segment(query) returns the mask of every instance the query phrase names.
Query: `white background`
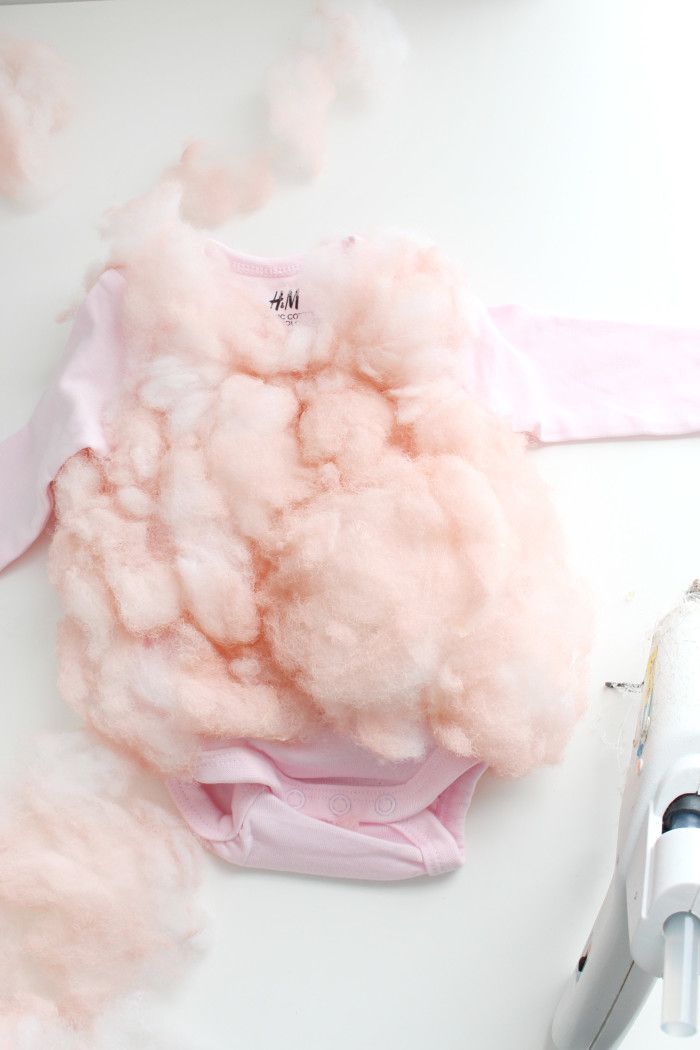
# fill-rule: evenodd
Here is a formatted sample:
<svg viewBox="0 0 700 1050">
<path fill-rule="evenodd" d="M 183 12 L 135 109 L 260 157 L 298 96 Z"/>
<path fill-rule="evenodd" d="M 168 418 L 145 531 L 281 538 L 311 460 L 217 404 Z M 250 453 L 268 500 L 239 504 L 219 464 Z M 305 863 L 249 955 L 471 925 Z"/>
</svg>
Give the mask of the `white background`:
<svg viewBox="0 0 700 1050">
<path fill-rule="evenodd" d="M 545 1050 L 551 1013 L 603 897 L 613 862 L 620 791 L 637 700 L 599 688 L 606 678 L 641 680 L 652 625 L 700 571 L 700 438 L 568 446 L 535 452 L 567 524 L 572 550 L 596 587 L 599 620 L 588 715 L 578 728 L 563 763 L 519 781 L 482 780 L 467 820 L 468 865 L 453 876 L 407 884 L 373 885 L 246 871 L 208 860 L 204 900 L 212 915 L 211 945 L 163 1007 L 179 1021 L 195 1022 L 221 1048 L 307 1050 L 426 1050 Z M 278 255 L 307 248 L 322 237 L 392 225 L 427 234 L 464 262 L 482 299 L 587 316 L 699 324 L 700 6 L 696 0 L 397 0 L 395 7 L 414 49 L 399 95 L 369 114 L 338 113 L 332 128 L 327 167 L 317 183 L 280 192 L 262 212 L 215 234 L 243 251 Z M 253 115 L 264 70 L 294 38 L 309 9 L 304 1 L 81 2 L 0 7 L 0 27 L 51 41 L 79 69 L 84 85 L 82 116 L 70 139 L 70 180 L 60 195 L 34 214 L 0 209 L 0 437 L 24 422 L 53 369 L 68 334 L 52 318 L 78 295 L 86 267 L 103 252 L 95 229 L 103 209 L 145 190 L 191 135 L 226 142 Z M 6 770 L 39 731 L 72 724 L 55 690 L 54 636 L 58 609 L 45 575 L 46 545 L 42 540 L 0 579 L 0 648 L 4 702 L 0 765 Z M 655 992 L 624 1045 L 631 1050 L 672 1046 L 658 1030 L 659 997 Z"/>
</svg>

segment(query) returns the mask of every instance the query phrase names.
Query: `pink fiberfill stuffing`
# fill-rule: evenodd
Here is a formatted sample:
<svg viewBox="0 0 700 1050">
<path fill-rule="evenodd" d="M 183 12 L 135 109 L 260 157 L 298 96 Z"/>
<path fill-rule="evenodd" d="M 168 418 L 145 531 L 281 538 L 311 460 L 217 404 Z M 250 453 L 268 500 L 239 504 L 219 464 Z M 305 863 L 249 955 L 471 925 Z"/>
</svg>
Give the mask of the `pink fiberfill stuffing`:
<svg viewBox="0 0 700 1050">
<path fill-rule="evenodd" d="M 131 762 L 93 743 L 82 733 L 65 733 L 40 740 L 36 757 L 3 801 L 0 816 L 0 919 L 3 931 L 3 950 L 0 962 L 0 1033 L 14 1031 L 21 1022 L 28 1031 L 44 1025 L 66 1027 L 66 1047 L 72 1047 L 68 1029 L 87 1030 L 103 1007 L 118 995 L 159 983 L 163 975 L 172 975 L 187 955 L 201 924 L 193 897 L 199 883 L 200 855 L 193 838 L 164 806 L 149 800 L 145 778 Z M 17 1046 L 34 1046 L 29 1036 Z"/>
<path fill-rule="evenodd" d="M 46 196 L 55 189 L 58 171 L 57 156 L 58 140 L 73 116 L 76 103 L 76 81 L 68 64 L 50 47 L 40 42 L 20 39 L 0 33 L 0 194 L 18 202 L 31 202 Z"/>
<path fill-rule="evenodd" d="M 330 111 L 339 93 L 370 100 L 394 82 L 409 48 L 392 12 L 377 0 L 363 0 L 362 4 L 325 0 L 316 3 L 298 41 L 268 71 L 264 88 L 265 112 L 258 144 L 241 157 L 229 156 L 195 138 L 187 143 L 178 162 L 164 169 L 160 182 L 176 182 L 181 188 L 182 216 L 195 225 L 212 228 L 231 218 L 260 208 L 269 199 L 279 174 L 305 179 L 316 177 L 324 164 Z M 78 83 L 70 67 L 49 45 L 0 33 L 0 194 L 20 203 L 36 202 L 56 190 L 61 168 L 59 153 L 61 135 L 75 114 Z"/>
<path fill-rule="evenodd" d="M 234 271 L 223 253 L 171 217 L 143 237 L 142 212 L 126 209 L 141 233 L 121 235 L 113 260 L 121 270 L 121 313 L 127 380 L 107 424 L 111 453 L 100 458 L 87 451 L 70 459 L 55 481 L 56 527 L 49 564 L 67 611 L 60 630 L 60 688 L 99 733 L 167 774 L 192 772 L 203 739 L 300 739 L 322 727 L 346 734 L 379 755 L 396 760 L 423 754 L 428 738 L 513 776 L 558 757 L 584 704 L 588 606 L 567 565 L 562 535 L 549 497 L 520 435 L 465 391 L 465 359 L 477 351 L 485 314 L 467 290 L 462 272 L 433 246 L 402 235 L 331 243 L 310 252 L 293 283 L 303 285 L 314 318 L 285 327 L 261 296 L 255 280 Z"/>
<path fill-rule="evenodd" d="M 261 150 L 244 160 L 236 162 L 221 156 L 202 140 L 190 141 L 183 151 L 178 164 L 166 169 L 161 180 L 178 182 L 182 188 L 181 207 L 182 215 L 195 226 L 211 228 L 221 225 L 233 215 L 244 215 L 261 208 L 271 196 L 274 186 L 270 160 L 265 151 Z"/>
<path fill-rule="evenodd" d="M 217 227 L 235 215 L 246 214 L 263 206 L 270 197 L 279 177 L 300 181 L 316 178 L 324 166 L 331 111 L 340 96 L 365 102 L 382 96 L 395 82 L 408 53 L 408 44 L 391 10 L 377 0 L 354 1 L 323 0 L 314 4 L 312 14 L 302 29 L 299 41 L 288 48 L 265 74 L 264 109 L 258 144 L 246 154 L 235 159 L 197 139 L 187 144 L 178 163 L 165 169 L 160 182 L 174 182 L 182 188 L 181 214 L 189 223 L 206 228 Z"/>
<path fill-rule="evenodd" d="M 198 1036 L 182 1032 L 162 1023 L 152 1008 L 145 1011 L 141 995 L 106 1011 L 88 1029 L 77 1027 L 63 1019 L 54 1006 L 46 1001 L 27 997 L 11 1006 L 0 1004 L 0 1046 L 5 1050 L 211 1050 L 211 1044 L 202 1042 Z"/>
</svg>

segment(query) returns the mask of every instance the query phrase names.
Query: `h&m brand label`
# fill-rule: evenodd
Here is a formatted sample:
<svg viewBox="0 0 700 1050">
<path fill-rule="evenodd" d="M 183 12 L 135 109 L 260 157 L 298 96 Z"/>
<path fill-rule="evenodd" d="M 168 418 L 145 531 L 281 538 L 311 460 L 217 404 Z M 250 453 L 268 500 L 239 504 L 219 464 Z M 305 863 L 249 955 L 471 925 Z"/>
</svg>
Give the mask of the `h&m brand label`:
<svg viewBox="0 0 700 1050">
<path fill-rule="evenodd" d="M 296 323 L 301 315 L 300 308 L 300 293 L 299 289 L 284 290 L 276 291 L 269 301 L 270 309 L 275 311 L 282 321 L 288 325 L 292 325 Z"/>
</svg>

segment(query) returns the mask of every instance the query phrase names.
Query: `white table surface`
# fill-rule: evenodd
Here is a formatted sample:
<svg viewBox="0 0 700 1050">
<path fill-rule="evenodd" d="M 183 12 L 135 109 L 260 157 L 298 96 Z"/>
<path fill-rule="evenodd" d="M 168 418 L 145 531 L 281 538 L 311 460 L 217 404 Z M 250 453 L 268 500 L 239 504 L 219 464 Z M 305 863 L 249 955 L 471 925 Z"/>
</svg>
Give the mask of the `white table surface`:
<svg viewBox="0 0 700 1050">
<path fill-rule="evenodd" d="M 482 780 L 467 820 L 468 863 L 451 877 L 391 885 L 358 884 L 234 869 L 208 860 L 204 900 L 212 916 L 211 943 L 201 962 L 163 999 L 162 1008 L 179 1023 L 194 1023 L 222 1050 L 356 1050 L 459 1050 L 546 1050 L 549 1022 L 563 982 L 578 954 L 606 887 L 613 860 L 620 791 L 637 700 L 599 688 L 605 678 L 640 680 L 653 624 L 700 571 L 700 438 L 565 446 L 536 452 L 568 528 L 572 551 L 596 587 L 598 618 L 589 710 L 560 765 L 517 781 Z M 697 60 L 700 8 L 696 0 L 397 0 L 395 7 L 414 48 L 399 95 L 371 113 L 338 115 L 332 126 L 327 166 L 317 183 L 281 191 L 261 213 L 218 230 L 215 235 L 246 252 L 277 255 L 303 249 L 327 235 L 391 226 L 424 232 L 466 263 L 481 298 L 584 316 L 700 324 L 698 245 L 700 238 L 700 64 Z M 53 368 L 68 333 L 52 319 L 77 294 L 86 267 L 102 252 L 95 226 L 103 209 L 145 189 L 191 135 L 223 140 L 248 116 L 264 70 L 293 38 L 308 9 L 302 0 L 88 1 L 0 7 L 0 28 L 46 39 L 73 61 L 85 84 L 82 118 L 71 139 L 71 181 L 53 202 L 30 215 L 0 208 L 0 437 L 24 422 Z M 56 692 L 53 648 L 58 606 L 46 578 L 46 544 L 43 540 L 0 579 L 0 656 L 4 673 L 0 772 L 42 731 L 73 724 Z M 658 1031 L 659 994 L 656 990 L 624 1045 L 631 1050 L 660 1050 L 673 1045 Z"/>
</svg>

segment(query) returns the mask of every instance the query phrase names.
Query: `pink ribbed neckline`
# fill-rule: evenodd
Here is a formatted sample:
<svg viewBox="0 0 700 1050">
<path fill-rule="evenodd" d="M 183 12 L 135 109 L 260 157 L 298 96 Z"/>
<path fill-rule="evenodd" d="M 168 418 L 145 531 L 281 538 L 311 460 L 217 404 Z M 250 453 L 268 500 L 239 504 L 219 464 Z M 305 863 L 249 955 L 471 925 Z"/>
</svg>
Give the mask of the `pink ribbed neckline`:
<svg viewBox="0 0 700 1050">
<path fill-rule="evenodd" d="M 271 277 L 291 276 L 300 272 L 309 252 L 299 252 L 284 256 L 261 256 L 242 252 L 215 238 L 208 238 L 208 242 L 223 251 L 232 267 L 237 272 L 250 276 Z M 345 246 L 354 243 L 358 238 L 354 235 L 349 235 L 337 239 L 337 242 Z"/>
</svg>

